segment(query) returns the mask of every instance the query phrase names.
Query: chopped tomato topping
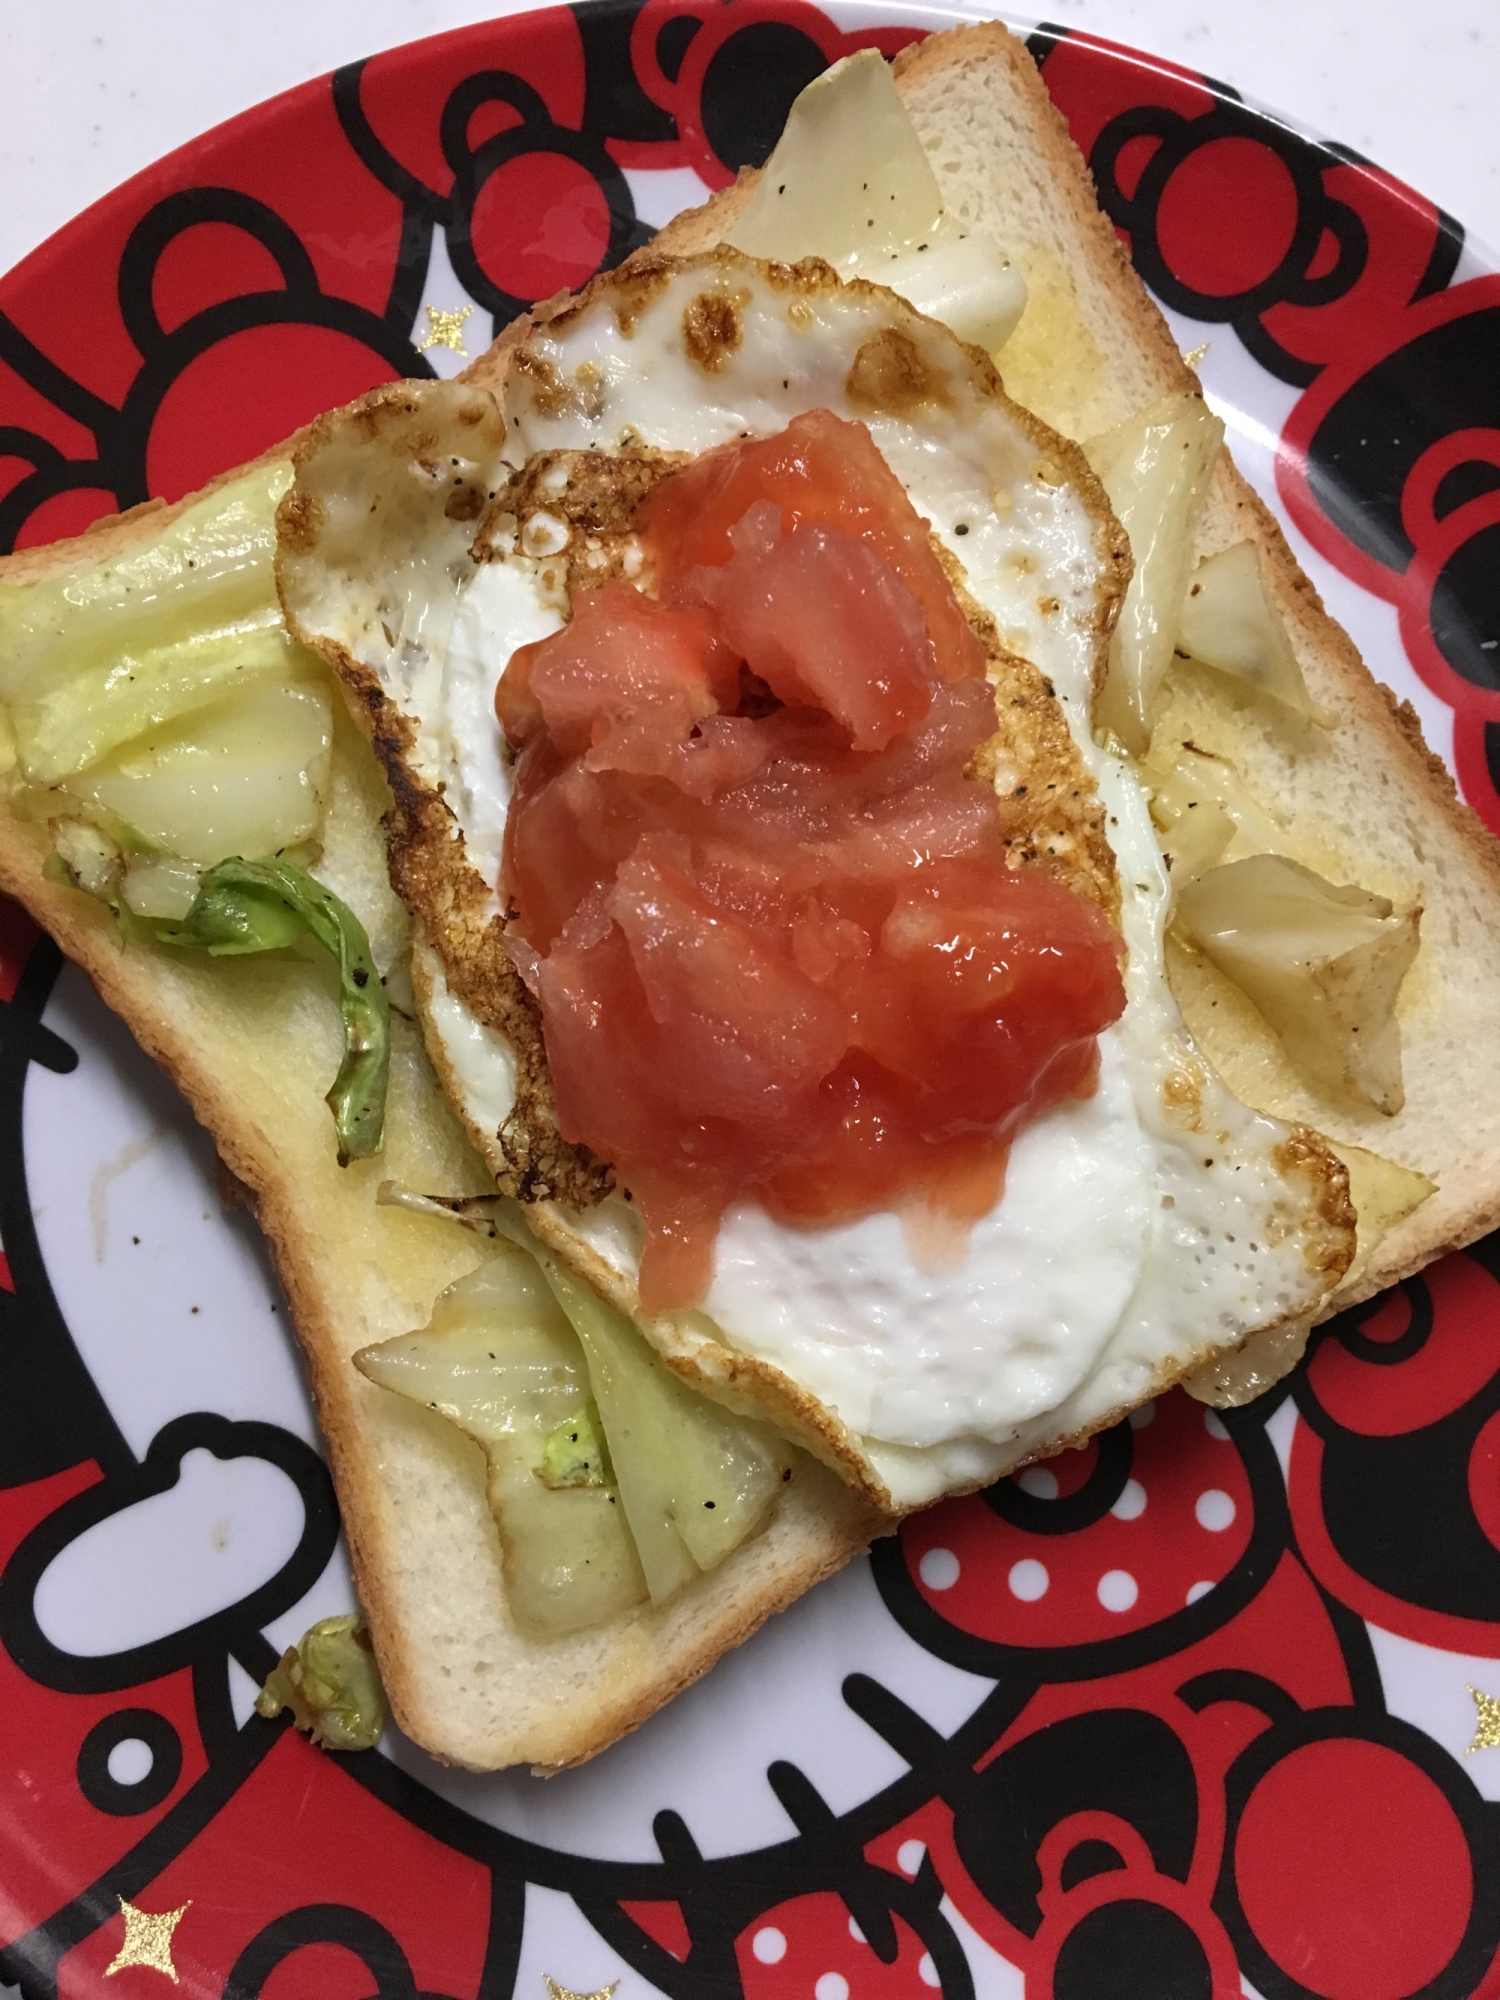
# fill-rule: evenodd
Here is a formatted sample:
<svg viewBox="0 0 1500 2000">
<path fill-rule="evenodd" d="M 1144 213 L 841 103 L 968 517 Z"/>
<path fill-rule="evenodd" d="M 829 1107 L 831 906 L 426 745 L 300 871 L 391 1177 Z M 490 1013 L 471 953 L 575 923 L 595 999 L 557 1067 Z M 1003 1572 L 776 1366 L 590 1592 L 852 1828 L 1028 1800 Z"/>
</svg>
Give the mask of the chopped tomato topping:
<svg viewBox="0 0 1500 2000">
<path fill-rule="evenodd" d="M 854 750 L 881 750 L 926 714 L 938 679 L 935 654 L 921 606 L 894 571 L 869 544 L 839 530 L 797 523 L 782 533 L 782 509 L 760 500 L 731 532 L 734 553 L 722 567 L 694 567 L 671 581 L 673 600 L 704 605 L 714 611 L 722 638 L 784 704 L 824 710 L 846 729 Z"/>
<path fill-rule="evenodd" d="M 638 524 L 664 578 L 702 566 L 718 567 L 730 560 L 733 532 L 758 501 L 770 501 L 781 509 L 785 530 L 811 525 L 834 529 L 865 542 L 905 585 L 925 615 L 941 678 L 951 681 L 985 674 L 984 651 L 964 616 L 923 522 L 863 424 L 847 422 L 822 409 L 801 414 L 779 435 L 713 450 L 656 488 L 639 509 Z"/>
<path fill-rule="evenodd" d="M 697 723 L 738 701 L 739 656 L 717 640 L 715 619 L 705 612 L 668 609 L 618 579 L 596 591 L 580 594 L 571 622 L 560 635 L 517 649 L 497 690 L 497 712 L 508 739 L 519 746 L 544 730 L 562 756 L 586 755 L 595 769 L 607 764 L 630 768 L 632 756 L 653 766 L 663 749 L 686 741 Z"/>
<path fill-rule="evenodd" d="M 579 596 L 565 630 L 517 653 L 501 682 L 496 705 L 518 759 L 503 862 L 513 945 L 540 1002 L 561 1132 L 612 1162 L 647 1223 L 640 1290 L 649 1311 L 692 1305 L 708 1289 L 716 1230 L 730 1203 L 748 1197 L 792 1225 L 823 1226 L 889 1207 L 971 1223 L 999 1199 L 1009 1145 L 1027 1120 L 1095 1086 L 1098 1034 L 1124 1007 L 1119 938 L 1092 903 L 1038 873 L 1008 867 L 991 792 L 964 772 L 996 724 L 982 653 L 910 503 L 863 428 L 814 411 L 778 437 L 714 452 L 660 482 L 638 517 L 661 598 L 618 581 Z"/>
</svg>

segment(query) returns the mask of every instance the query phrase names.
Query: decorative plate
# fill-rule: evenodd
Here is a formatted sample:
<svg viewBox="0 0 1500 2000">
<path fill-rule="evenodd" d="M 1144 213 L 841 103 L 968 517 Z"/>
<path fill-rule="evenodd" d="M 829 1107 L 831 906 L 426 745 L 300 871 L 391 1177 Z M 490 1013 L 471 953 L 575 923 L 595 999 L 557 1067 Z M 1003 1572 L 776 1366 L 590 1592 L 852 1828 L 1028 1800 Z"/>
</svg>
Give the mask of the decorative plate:
<svg viewBox="0 0 1500 2000">
<path fill-rule="evenodd" d="M 1175 1393 L 1087 1449 L 926 1515 L 782 1617 L 637 1735 L 569 1776 L 472 1778 L 441 1769 L 392 1731 L 380 1751 L 339 1760 L 251 1712 L 255 1687 L 281 1648 L 351 1598 L 331 1493 L 278 1292 L 254 1229 L 219 1203 L 210 1146 L 147 1060 L 16 910 L 0 919 L 0 1974 L 32 2000 L 152 1999 L 173 1984 L 192 2000 L 537 2000 L 570 1993 L 792 2000 L 1229 2000 L 1500 1999 L 1500 1243 L 1481 1244 L 1327 1328 L 1294 1380 L 1223 1420 Z M 768 0 L 608 0 L 471 27 L 348 67 L 238 118 L 118 189 L 0 281 L 0 542 L 39 543 L 153 494 L 177 496 L 381 379 L 455 369 L 525 302 L 586 278 L 771 145 L 795 91 L 848 47 L 895 49 L 944 18 Z M 1346 150 L 1305 137 L 1214 83 L 1084 36 L 1042 28 L 1030 44 L 1133 254 L 1229 420 L 1237 451 L 1379 673 L 1412 699 L 1480 814 L 1500 830 L 1500 281 L 1434 207 Z"/>
</svg>

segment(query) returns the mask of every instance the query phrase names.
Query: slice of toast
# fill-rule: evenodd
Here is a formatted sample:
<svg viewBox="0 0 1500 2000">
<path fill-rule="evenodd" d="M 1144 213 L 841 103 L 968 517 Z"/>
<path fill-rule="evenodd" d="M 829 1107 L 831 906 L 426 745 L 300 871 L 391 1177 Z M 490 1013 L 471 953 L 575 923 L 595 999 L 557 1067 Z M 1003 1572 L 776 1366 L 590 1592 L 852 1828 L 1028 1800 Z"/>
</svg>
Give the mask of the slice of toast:
<svg viewBox="0 0 1500 2000">
<path fill-rule="evenodd" d="M 776 1609 L 836 1567 L 883 1522 L 825 1469 L 808 1461 L 766 1532 L 660 1612 L 643 1610 L 592 1633 L 538 1647 L 520 1637 L 505 1611 L 496 1534 L 484 1506 L 480 1455 L 447 1426 L 364 1382 L 347 1363 L 354 1349 L 422 1323 L 438 1290 L 478 1260 L 479 1245 L 443 1222 L 375 1206 L 375 1185 L 389 1176 L 421 1189 L 479 1190 L 487 1176 L 455 1126 L 414 1030 L 398 1018 L 386 1157 L 337 1169 L 322 1095 L 337 1061 L 337 1016 L 314 968 L 296 964 L 205 964 L 122 944 L 101 905 L 44 877 L 45 832 L 0 814 L 0 884 L 27 904 L 179 1084 L 254 1200 L 288 1291 L 333 1462 L 358 1582 L 398 1721 L 437 1756 L 481 1769 L 525 1760 L 552 1768 L 587 1757 L 636 1724 Z M 1225 460 L 1204 528 L 1205 549 L 1251 533 L 1270 553 L 1274 588 L 1314 695 L 1342 720 L 1313 769 L 1290 764 L 1274 740 L 1247 729 L 1243 753 L 1317 853 L 1357 855 L 1369 887 L 1419 885 L 1427 910 L 1421 973 L 1405 1015 L 1408 1103 L 1396 1121 L 1342 1127 L 1283 1074 L 1276 1083 L 1293 1113 L 1432 1174 L 1440 1192 L 1386 1240 L 1362 1284 L 1371 1290 L 1492 1225 L 1500 1213 L 1500 1094 L 1487 1090 L 1500 982 L 1500 880 L 1492 844 L 1462 808 L 1411 719 L 1374 685 L 1293 564 L 1277 529 Z M 1010 393 L 1070 437 L 1090 436 L 1191 378 L 1093 201 L 1086 173 L 1025 51 L 1002 28 L 981 26 L 933 38 L 900 59 L 897 77 L 952 208 L 1002 242 L 1027 275 L 1033 302 L 1003 360 Z M 387 886 L 379 817 L 391 801 L 353 725 L 340 728 L 323 875 L 366 921 L 383 961 L 399 943 L 406 917 Z M 0 577 L 18 583 L 129 544 L 165 517 L 150 508 L 97 528 L 79 542 L 10 559 Z M 685 252 L 719 239 L 743 189 L 670 226 L 663 246 Z M 481 386 L 500 382 L 512 343 L 504 339 L 469 372 Z"/>
</svg>

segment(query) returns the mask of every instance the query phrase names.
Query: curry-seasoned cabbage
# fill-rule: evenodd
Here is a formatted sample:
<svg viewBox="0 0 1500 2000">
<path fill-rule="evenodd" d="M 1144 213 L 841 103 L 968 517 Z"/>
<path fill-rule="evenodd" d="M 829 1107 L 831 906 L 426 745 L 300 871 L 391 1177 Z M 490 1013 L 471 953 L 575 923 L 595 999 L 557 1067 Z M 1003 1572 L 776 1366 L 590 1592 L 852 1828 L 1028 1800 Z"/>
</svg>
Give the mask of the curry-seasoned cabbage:
<svg viewBox="0 0 1500 2000">
<path fill-rule="evenodd" d="M 1131 753 L 1140 754 L 1148 743 L 1158 689 L 1174 652 L 1192 564 L 1194 524 L 1223 438 L 1223 426 L 1199 396 L 1170 395 L 1086 445 L 1086 452 L 1130 541 L 1134 572 L 1112 641 L 1109 670 L 1095 716 L 1099 726 L 1112 731 Z"/>
<path fill-rule="evenodd" d="M 311 839 L 319 829 L 328 782 L 332 736 L 331 692 L 326 682 L 258 682 L 135 739 L 68 783 L 68 791 L 126 822 L 151 846 L 206 867 L 231 855 L 247 857 L 273 854 Z"/>
<path fill-rule="evenodd" d="M 128 552 L 27 585 L 0 584 L 0 698 L 9 708 L 22 776 L 31 784 L 51 785 L 89 768 L 123 745 L 261 677 L 302 680 L 318 673 L 317 663 L 285 632 L 273 572 L 275 506 L 291 480 L 291 466 L 276 462 L 245 474 L 183 510 L 160 533 L 132 544 Z"/>
<path fill-rule="evenodd" d="M 488 1465 L 487 1498 L 500 1532 L 507 1599 L 519 1624 L 534 1637 L 555 1636 L 605 1620 L 646 1599 L 646 1585 L 616 1490 L 602 1485 L 555 1489 L 537 1476 L 550 1434 L 576 1414 L 590 1395 L 588 1368 L 576 1336 L 532 1258 L 504 1243 L 496 1256 L 440 1295 L 426 1328 L 360 1351 L 354 1363 L 369 1380 L 442 1414 L 480 1444 Z"/>
<path fill-rule="evenodd" d="M 1192 575 L 1181 608 L 1177 644 L 1182 653 L 1228 676 L 1305 720 L 1331 727 L 1332 717 L 1311 700 L 1283 621 L 1268 599 L 1255 544 L 1242 541 L 1200 562 Z"/>
<path fill-rule="evenodd" d="M 1259 854 L 1211 870 L 1183 887 L 1177 899 L 1177 921 L 1194 945 L 1253 1001 L 1310 1082 L 1333 1096 L 1350 1095 L 1391 1116 L 1404 1102 L 1396 1005 L 1400 985 L 1417 951 L 1420 910 L 1397 913 L 1390 900 L 1354 886 L 1335 885 L 1302 865 L 1277 854 Z"/>
<path fill-rule="evenodd" d="M 1028 295 L 1020 272 L 984 234 L 970 231 L 945 212 L 938 183 L 882 56 L 866 49 L 840 61 L 808 85 L 796 99 L 780 139 L 726 240 L 747 254 L 786 264 L 816 255 L 829 263 L 845 278 L 859 277 L 888 286 L 921 311 L 993 353 L 1000 348 L 1019 322 Z"/>
</svg>

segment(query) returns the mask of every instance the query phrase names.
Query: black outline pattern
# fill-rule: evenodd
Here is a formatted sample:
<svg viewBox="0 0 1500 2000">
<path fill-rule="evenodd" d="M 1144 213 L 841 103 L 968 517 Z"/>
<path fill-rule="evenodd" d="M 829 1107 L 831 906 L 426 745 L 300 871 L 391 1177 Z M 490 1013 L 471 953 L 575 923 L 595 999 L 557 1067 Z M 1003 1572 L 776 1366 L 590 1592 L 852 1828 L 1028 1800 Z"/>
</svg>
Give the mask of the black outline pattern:
<svg viewBox="0 0 1500 2000">
<path fill-rule="evenodd" d="M 1341 298 L 1362 276 L 1369 250 L 1365 224 L 1353 209 L 1327 194 L 1322 177 L 1327 167 L 1342 163 L 1334 151 L 1245 108 L 1237 93 L 1224 84 L 1209 85 L 1219 100 L 1214 109 L 1192 120 L 1156 107 L 1140 107 L 1113 119 L 1089 157 L 1106 214 L 1131 234 L 1132 259 L 1149 288 L 1171 308 L 1201 321 L 1230 324 L 1246 348 L 1268 372 L 1297 386 L 1307 386 L 1322 367 L 1293 355 L 1268 332 L 1263 315 L 1276 304 L 1316 307 Z M 1193 289 L 1174 273 L 1156 235 L 1159 207 L 1172 177 L 1199 149 L 1232 138 L 1247 139 L 1270 151 L 1289 173 L 1296 200 L 1296 219 L 1290 243 L 1275 267 L 1249 288 L 1224 297 Z M 1142 136 L 1158 141 L 1130 196 L 1122 190 L 1117 172 L 1124 147 Z M 1308 275 L 1327 233 L 1338 247 L 1330 269 L 1316 277 Z"/>
<path fill-rule="evenodd" d="M 1252 357 L 1270 374 L 1298 388 L 1312 384 L 1325 365 L 1290 352 L 1265 326 L 1265 313 L 1282 303 L 1316 309 L 1344 298 L 1363 276 L 1370 248 L 1366 223 L 1350 205 L 1329 193 L 1322 176 L 1336 167 L 1372 165 L 1363 155 L 1342 144 L 1311 139 L 1267 113 L 1247 107 L 1238 90 L 1209 76 L 1193 78 L 1214 100 L 1210 109 L 1191 117 L 1160 103 L 1143 103 L 1119 113 L 1106 124 L 1090 149 L 1089 162 L 1106 215 L 1129 234 L 1132 260 L 1147 287 L 1170 309 L 1207 324 L 1229 324 Z M 1248 288 L 1225 295 L 1204 293 L 1176 274 L 1157 237 L 1160 203 L 1174 174 L 1201 149 L 1231 137 L 1250 141 L 1268 152 L 1287 170 L 1297 208 L 1291 239 L 1276 266 Z M 1427 265 L 1410 298 L 1415 301 L 1448 287 L 1465 243 L 1461 224 L 1439 210 Z M 1142 137 L 1157 142 L 1129 194 L 1118 176 L 1124 148 Z M 1040 67 L 1073 34 L 1068 28 L 1043 22 L 1026 44 Z M 1332 263 L 1313 277 L 1326 236 L 1335 246 Z"/>
<path fill-rule="evenodd" d="M 125 1708 L 106 1717 L 86 1735 L 77 1759 L 77 1776 L 80 1792 L 97 1809 L 116 1816 L 129 1817 L 149 1811 L 169 1797 L 180 1778 L 183 1756 L 181 1739 L 175 1727 L 155 1709 Z M 116 1778 L 108 1766 L 115 1750 L 131 1741 L 142 1741 L 151 1756 L 148 1768 L 141 1778 L 130 1782 Z"/>
</svg>

